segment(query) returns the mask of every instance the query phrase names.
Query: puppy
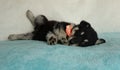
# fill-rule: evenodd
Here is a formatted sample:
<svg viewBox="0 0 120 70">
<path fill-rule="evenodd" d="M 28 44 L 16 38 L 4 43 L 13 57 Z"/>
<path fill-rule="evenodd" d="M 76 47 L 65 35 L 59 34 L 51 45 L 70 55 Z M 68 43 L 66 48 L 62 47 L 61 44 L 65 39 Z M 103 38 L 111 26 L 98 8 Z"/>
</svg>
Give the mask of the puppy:
<svg viewBox="0 0 120 70">
<path fill-rule="evenodd" d="M 94 45 L 105 43 L 105 40 L 103 39 L 99 39 L 96 32 L 91 26 L 88 22 L 84 21 L 84 20 L 80 22 L 81 23 L 77 25 L 67 22 L 63 22 L 51 20 L 48 20 L 44 15 L 40 15 L 36 17 L 33 14 L 29 9 L 26 13 L 27 18 L 29 19 L 32 24 L 34 28 L 34 31 L 30 32 L 31 33 L 19 34 L 15 34 L 9 35 L 8 39 L 11 40 L 35 40 L 44 41 L 48 43 L 50 45 L 54 45 L 58 43 L 60 44 L 67 45 L 74 45 L 84 47 Z"/>
</svg>

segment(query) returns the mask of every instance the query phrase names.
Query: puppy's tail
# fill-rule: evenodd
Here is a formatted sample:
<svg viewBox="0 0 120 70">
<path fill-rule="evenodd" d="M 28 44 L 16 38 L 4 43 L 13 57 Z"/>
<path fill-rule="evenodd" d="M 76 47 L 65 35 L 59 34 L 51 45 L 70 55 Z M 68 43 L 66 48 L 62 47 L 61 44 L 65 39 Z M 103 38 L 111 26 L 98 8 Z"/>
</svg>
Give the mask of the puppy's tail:
<svg viewBox="0 0 120 70">
<path fill-rule="evenodd" d="M 98 39 L 95 44 L 98 45 L 106 42 L 104 39 Z"/>
<path fill-rule="evenodd" d="M 35 22 L 35 17 L 33 13 L 29 10 L 27 10 L 26 15 L 27 18 L 29 19 L 33 26 L 35 26 L 34 20 Z"/>
</svg>

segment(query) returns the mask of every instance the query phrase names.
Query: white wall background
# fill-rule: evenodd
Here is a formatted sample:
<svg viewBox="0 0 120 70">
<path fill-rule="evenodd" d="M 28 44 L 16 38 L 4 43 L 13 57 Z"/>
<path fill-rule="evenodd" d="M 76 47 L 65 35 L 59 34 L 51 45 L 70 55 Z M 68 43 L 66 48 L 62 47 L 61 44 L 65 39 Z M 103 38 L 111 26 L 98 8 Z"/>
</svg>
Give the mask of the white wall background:
<svg viewBox="0 0 120 70">
<path fill-rule="evenodd" d="M 95 29 L 98 33 L 103 32 L 119 32 L 120 30 L 120 0 L 0 0 L 0 40 L 7 40 L 7 36 L 10 34 L 18 33 L 16 34 L 22 33 L 29 32 L 32 30 L 32 26 L 28 20 L 25 15 L 26 10 L 30 9 L 30 10 L 34 12 L 35 15 L 42 14 L 46 15 L 49 19 L 53 19 L 61 21 L 66 21 L 73 22 L 77 24 L 83 19 L 91 23 L 91 24 Z"/>
</svg>

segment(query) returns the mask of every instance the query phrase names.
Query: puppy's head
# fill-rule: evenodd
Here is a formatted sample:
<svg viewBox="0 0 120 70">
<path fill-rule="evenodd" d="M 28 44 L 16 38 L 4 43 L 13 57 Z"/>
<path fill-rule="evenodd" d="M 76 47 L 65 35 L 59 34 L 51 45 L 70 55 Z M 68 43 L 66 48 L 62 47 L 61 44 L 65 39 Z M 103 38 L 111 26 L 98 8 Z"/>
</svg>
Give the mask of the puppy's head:
<svg viewBox="0 0 120 70">
<path fill-rule="evenodd" d="M 86 29 L 92 28 L 91 27 L 91 25 L 87 22 L 83 20 L 83 21 L 80 22 L 80 24 L 74 26 L 72 30 L 72 35 L 69 39 L 69 45 L 78 45 L 83 41 L 86 34 L 84 33 L 86 33 Z"/>
</svg>

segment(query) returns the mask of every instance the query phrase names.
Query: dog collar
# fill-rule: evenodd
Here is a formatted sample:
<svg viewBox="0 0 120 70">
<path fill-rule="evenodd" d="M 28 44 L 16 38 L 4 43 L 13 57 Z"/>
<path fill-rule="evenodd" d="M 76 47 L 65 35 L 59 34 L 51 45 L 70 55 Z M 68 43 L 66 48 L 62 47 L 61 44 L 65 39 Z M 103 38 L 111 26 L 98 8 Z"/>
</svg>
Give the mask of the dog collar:
<svg viewBox="0 0 120 70">
<path fill-rule="evenodd" d="M 73 26 L 71 25 L 67 25 L 66 28 L 66 33 L 68 37 L 69 35 L 69 38 L 72 34 L 72 28 Z"/>
</svg>

